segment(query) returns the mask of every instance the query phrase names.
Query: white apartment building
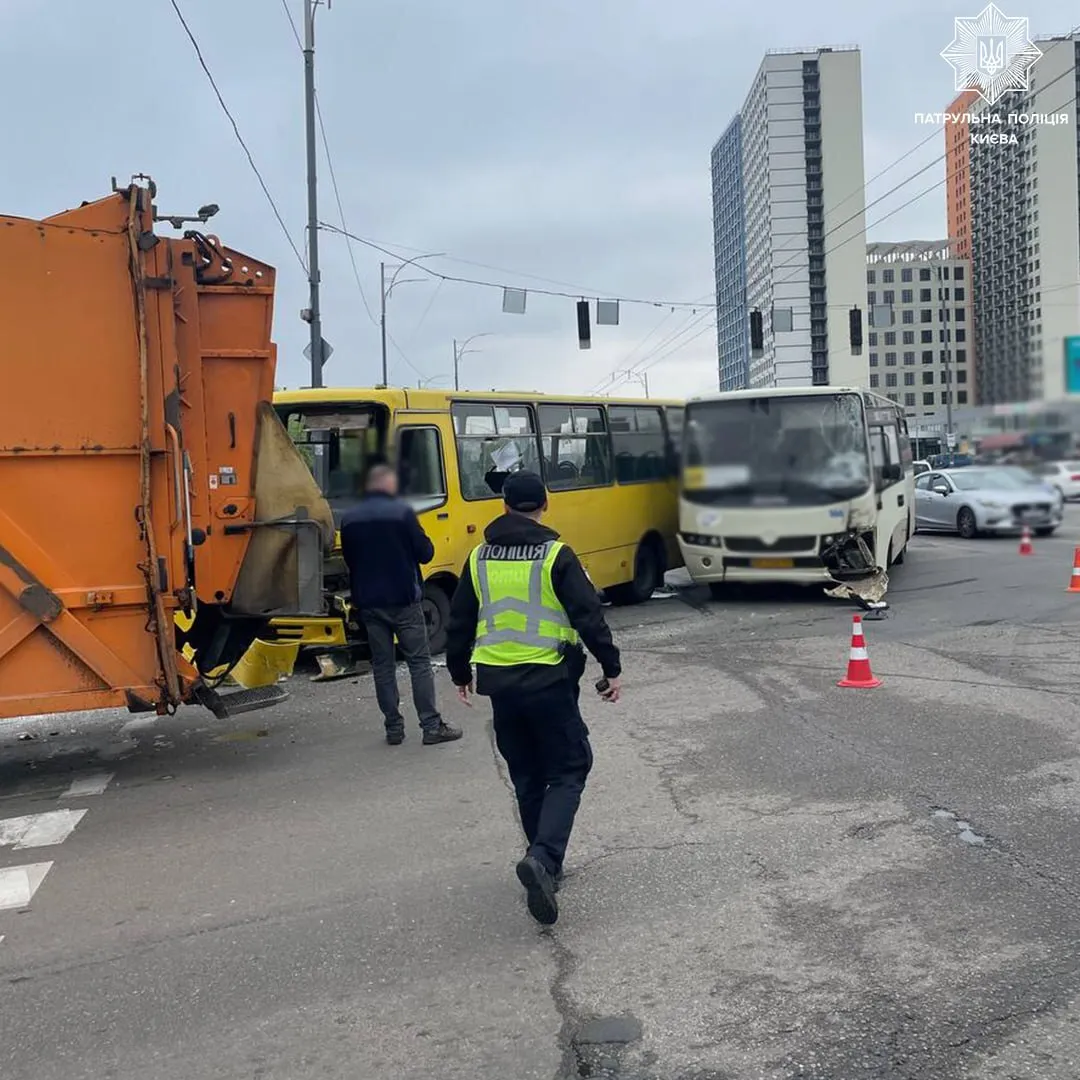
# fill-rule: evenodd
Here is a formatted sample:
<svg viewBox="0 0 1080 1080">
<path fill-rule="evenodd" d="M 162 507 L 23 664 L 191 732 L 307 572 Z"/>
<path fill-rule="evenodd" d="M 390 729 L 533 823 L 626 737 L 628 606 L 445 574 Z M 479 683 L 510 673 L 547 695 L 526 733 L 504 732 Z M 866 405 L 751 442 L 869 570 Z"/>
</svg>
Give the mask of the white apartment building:
<svg viewBox="0 0 1080 1080">
<path fill-rule="evenodd" d="M 979 367 L 979 403 L 992 405 L 1029 400 L 1058 400 L 1065 396 L 1064 338 L 1080 333 L 1080 147 L 1076 104 L 1080 81 L 1080 37 L 1037 39 L 1043 55 L 1032 67 L 1029 90 L 1007 95 L 993 106 L 982 104 L 970 111 L 997 114 L 1003 123 L 973 126 L 971 130 L 1017 138 L 973 141 L 970 146 L 970 206 L 975 306 L 974 318 Z M 1066 114 L 1067 122 L 1054 124 L 1030 121 L 1036 114 Z M 1009 114 L 1022 114 L 1028 120 L 1009 123 Z"/>
<path fill-rule="evenodd" d="M 827 385 L 868 385 L 867 351 L 854 357 L 849 344 L 849 310 L 865 301 L 865 210 L 861 94 L 861 58 L 857 47 L 772 51 L 765 56 L 743 108 L 713 149 L 712 168 L 720 388 Z M 760 359 L 749 356 L 749 312 L 763 312 L 764 351 Z"/>
<path fill-rule="evenodd" d="M 870 324 L 865 348 L 869 369 L 869 387 L 902 405 L 914 429 L 940 425 L 942 431 L 951 430 L 950 418 L 956 409 L 967 409 L 976 402 L 976 370 L 973 327 L 973 296 L 970 262 L 954 256 L 947 240 L 871 243 L 866 246 L 866 307 Z"/>
</svg>

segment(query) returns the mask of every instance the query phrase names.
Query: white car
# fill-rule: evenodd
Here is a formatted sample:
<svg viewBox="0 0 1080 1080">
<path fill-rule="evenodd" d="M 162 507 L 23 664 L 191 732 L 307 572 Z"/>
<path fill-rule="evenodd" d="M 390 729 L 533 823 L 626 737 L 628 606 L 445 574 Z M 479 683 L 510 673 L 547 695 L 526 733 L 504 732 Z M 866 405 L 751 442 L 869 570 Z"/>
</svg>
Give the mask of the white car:
<svg viewBox="0 0 1080 1080">
<path fill-rule="evenodd" d="M 1030 469 L 1044 483 L 1057 488 L 1065 500 L 1080 499 L 1080 460 L 1070 460 L 1041 464 Z"/>
<path fill-rule="evenodd" d="M 932 470 L 932 468 L 929 462 L 924 460 L 915 460 L 913 463 L 913 474 L 917 477 Z"/>
</svg>

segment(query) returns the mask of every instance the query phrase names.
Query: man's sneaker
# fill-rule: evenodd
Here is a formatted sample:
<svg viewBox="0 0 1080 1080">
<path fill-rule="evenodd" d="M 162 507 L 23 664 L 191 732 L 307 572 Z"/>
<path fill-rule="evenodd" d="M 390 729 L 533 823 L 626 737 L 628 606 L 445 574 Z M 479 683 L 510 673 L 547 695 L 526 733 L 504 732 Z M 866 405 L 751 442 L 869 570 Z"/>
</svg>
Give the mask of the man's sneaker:
<svg viewBox="0 0 1080 1080">
<path fill-rule="evenodd" d="M 516 865 L 516 875 L 526 891 L 528 910 L 535 920 L 543 925 L 552 925 L 558 920 L 558 907 L 555 895 L 556 889 L 554 879 L 547 869 L 533 856 L 527 855 Z"/>
<path fill-rule="evenodd" d="M 423 734 L 423 745 L 435 745 L 460 739 L 464 733 L 461 729 L 441 721 L 437 728 L 425 730 Z"/>
<path fill-rule="evenodd" d="M 386 734 L 386 740 L 388 744 L 392 746 L 401 745 L 405 739 L 405 733 L 403 729 L 387 729 Z"/>
</svg>

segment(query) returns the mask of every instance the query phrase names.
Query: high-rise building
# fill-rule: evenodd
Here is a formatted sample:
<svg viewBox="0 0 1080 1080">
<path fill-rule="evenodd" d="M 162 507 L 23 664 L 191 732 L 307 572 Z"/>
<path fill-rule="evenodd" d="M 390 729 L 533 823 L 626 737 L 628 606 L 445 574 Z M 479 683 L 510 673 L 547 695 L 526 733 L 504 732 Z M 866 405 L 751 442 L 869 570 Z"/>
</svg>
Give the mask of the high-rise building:
<svg viewBox="0 0 1080 1080">
<path fill-rule="evenodd" d="M 711 152 L 719 364 L 721 389 L 770 386 L 867 385 L 866 355 L 852 356 L 849 340 L 849 311 L 865 298 L 865 187 L 863 161 L 860 52 L 854 47 L 769 52 L 762 62 L 743 107 Z M 764 348 L 761 358 L 750 357 L 749 316 L 754 309 L 763 312 Z"/>
<path fill-rule="evenodd" d="M 952 410 L 975 404 L 975 356 L 970 328 L 972 305 L 971 272 L 969 260 L 958 258 L 947 240 L 868 244 L 866 248 L 866 301 L 871 321 L 867 342 L 870 387 L 904 406 L 906 414 L 918 424 L 939 421 L 946 425 Z"/>
<path fill-rule="evenodd" d="M 749 386 L 750 348 L 746 299 L 746 241 L 743 202 L 741 120 L 737 115 L 712 150 L 712 184 L 718 352 L 719 356 L 719 382 L 722 390 Z"/>
<path fill-rule="evenodd" d="M 980 403 L 999 404 L 1035 399 L 1054 400 L 1064 397 L 1065 338 L 1080 333 L 1080 143 L 1078 139 L 1076 102 L 1080 81 L 1080 39 L 1075 36 L 1038 40 L 1043 56 L 1033 65 L 1028 91 L 1009 93 L 992 107 L 982 102 L 970 111 L 999 116 L 1001 123 L 981 122 L 969 141 L 971 238 Z M 1046 118 L 1065 115 L 1064 122 L 1043 122 Z"/>
<path fill-rule="evenodd" d="M 971 258 L 970 173 L 970 125 L 964 118 L 969 115 L 972 108 L 978 100 L 977 92 L 969 90 L 961 93 L 949 106 L 947 114 L 955 119 L 945 123 L 947 219 L 950 245 L 954 256 L 967 259 Z"/>
</svg>

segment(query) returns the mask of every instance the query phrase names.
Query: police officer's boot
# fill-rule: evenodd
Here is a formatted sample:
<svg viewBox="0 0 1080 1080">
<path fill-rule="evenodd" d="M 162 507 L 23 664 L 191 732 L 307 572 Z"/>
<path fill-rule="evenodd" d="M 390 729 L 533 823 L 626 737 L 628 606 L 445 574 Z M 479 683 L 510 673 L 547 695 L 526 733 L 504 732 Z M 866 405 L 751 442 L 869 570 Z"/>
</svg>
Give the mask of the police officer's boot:
<svg viewBox="0 0 1080 1080">
<path fill-rule="evenodd" d="M 541 925 L 552 925 L 558 920 L 558 906 L 556 898 L 556 887 L 553 875 L 534 856 L 526 855 L 516 866 L 517 877 L 526 890 L 528 911 Z"/>
</svg>

